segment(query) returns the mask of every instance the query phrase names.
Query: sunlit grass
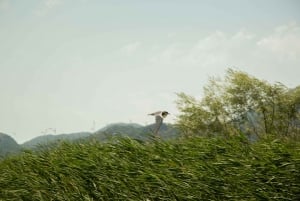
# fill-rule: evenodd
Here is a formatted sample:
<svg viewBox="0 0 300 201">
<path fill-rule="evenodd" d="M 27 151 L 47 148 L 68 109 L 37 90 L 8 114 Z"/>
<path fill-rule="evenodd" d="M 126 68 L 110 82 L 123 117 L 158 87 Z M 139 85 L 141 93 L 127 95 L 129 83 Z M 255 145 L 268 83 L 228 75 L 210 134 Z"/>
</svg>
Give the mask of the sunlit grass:
<svg viewBox="0 0 300 201">
<path fill-rule="evenodd" d="M 168 141 L 157 140 L 143 143 L 127 138 L 120 138 L 108 143 L 91 142 L 81 143 L 64 143 L 50 150 L 45 150 L 37 153 L 27 152 L 19 156 L 8 158 L 0 163 L 0 200 L 147 200 L 300 200 L 300 147 L 299 143 L 270 139 L 261 141 L 251 144 L 244 139 L 239 137 L 229 139 L 192 137 Z"/>
</svg>

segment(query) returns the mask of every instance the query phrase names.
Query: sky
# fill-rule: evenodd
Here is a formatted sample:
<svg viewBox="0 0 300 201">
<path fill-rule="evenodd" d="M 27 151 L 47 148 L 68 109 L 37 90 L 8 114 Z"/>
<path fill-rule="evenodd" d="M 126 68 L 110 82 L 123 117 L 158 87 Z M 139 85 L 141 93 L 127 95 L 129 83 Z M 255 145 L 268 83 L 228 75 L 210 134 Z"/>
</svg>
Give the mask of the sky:
<svg viewBox="0 0 300 201">
<path fill-rule="evenodd" d="M 209 0 L 31 0 L 0 0 L 0 132 L 11 135 L 19 144 L 40 135 L 54 133 L 58 134 L 97 130 L 108 124 L 117 122 L 147 124 L 153 123 L 154 119 L 146 114 L 161 110 L 167 110 L 172 114 L 164 120 L 168 123 L 175 123 L 178 112 L 175 103 L 177 99 L 176 93 L 183 92 L 201 99 L 203 88 L 210 77 L 223 76 L 228 67 L 243 71 L 272 83 L 278 81 L 291 88 L 300 85 L 300 0 L 229 0 L 225 1 Z"/>
</svg>

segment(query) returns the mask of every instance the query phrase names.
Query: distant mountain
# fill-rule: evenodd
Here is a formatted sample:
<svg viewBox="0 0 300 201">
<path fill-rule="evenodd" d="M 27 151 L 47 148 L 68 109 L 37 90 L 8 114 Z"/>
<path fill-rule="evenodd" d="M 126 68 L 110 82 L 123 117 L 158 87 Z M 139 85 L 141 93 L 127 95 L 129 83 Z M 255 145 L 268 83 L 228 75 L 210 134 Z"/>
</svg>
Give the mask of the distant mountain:
<svg viewBox="0 0 300 201">
<path fill-rule="evenodd" d="M 128 123 L 130 124 L 122 123 L 114 123 L 116 124 L 111 124 L 95 132 L 93 135 L 89 136 L 89 139 L 95 139 L 100 141 L 104 141 L 114 136 L 118 136 L 123 137 L 125 136 L 140 140 L 145 140 L 150 137 L 149 136 L 153 135 L 153 130 L 155 129 L 155 125 L 154 124 L 147 126 L 141 126 L 143 125 Z M 159 131 L 159 136 L 164 139 L 167 139 L 177 137 L 179 134 L 178 130 L 176 129 L 174 125 L 170 124 L 162 124 L 162 125 Z"/>
<path fill-rule="evenodd" d="M 131 130 L 139 129 L 143 127 L 142 125 L 134 123 L 112 123 L 114 124 L 110 124 L 97 131 L 98 132 L 103 132 L 118 133 Z"/>
<path fill-rule="evenodd" d="M 57 142 L 58 141 L 64 140 L 67 141 L 72 141 L 80 139 L 85 138 L 91 135 L 93 133 L 87 132 L 79 132 L 77 133 L 65 134 L 53 135 L 51 134 L 47 135 L 39 136 L 28 141 L 22 144 L 23 147 L 28 148 L 33 148 L 39 145 L 45 145 Z"/>
<path fill-rule="evenodd" d="M 128 127 L 139 128 L 143 127 L 142 125 L 135 123 L 125 123 L 119 122 L 121 123 L 113 123 L 109 124 L 106 126 L 100 129 L 99 131 L 104 131 L 108 129 L 119 127 Z"/>
<path fill-rule="evenodd" d="M 18 144 L 17 143 L 13 138 L 6 134 L 2 133 L 0 133 L 0 158 L 2 158 L 10 154 L 17 153 L 21 150 L 21 146 Z"/>
<path fill-rule="evenodd" d="M 109 139 L 114 136 L 128 137 L 140 140 L 147 140 L 153 133 L 155 126 L 154 124 L 146 126 L 141 125 L 133 123 L 114 123 L 107 126 L 93 133 L 89 132 L 82 132 L 67 134 L 52 135 L 52 134 L 40 136 L 34 138 L 20 145 L 10 136 L 2 133 L 0 133 L 0 158 L 5 156 L 10 153 L 15 153 L 20 152 L 22 148 L 26 148 L 30 149 L 34 148 L 38 148 L 39 145 L 47 145 L 52 145 L 57 142 L 62 141 L 69 141 L 88 140 L 95 139 L 101 141 L 105 141 Z M 163 139 L 168 139 L 177 137 L 180 134 L 173 124 L 162 124 L 162 125 L 159 131 L 159 136 Z"/>
<path fill-rule="evenodd" d="M 160 128 L 158 133 L 161 138 L 165 139 L 169 139 L 178 137 L 180 132 L 179 132 L 178 128 L 174 127 L 176 126 L 172 124 L 165 124 L 163 123 Z M 143 132 L 145 133 L 149 133 L 153 134 L 154 129 L 155 131 L 156 126 L 155 124 L 151 124 L 151 125 L 146 126 L 143 128 Z"/>
</svg>

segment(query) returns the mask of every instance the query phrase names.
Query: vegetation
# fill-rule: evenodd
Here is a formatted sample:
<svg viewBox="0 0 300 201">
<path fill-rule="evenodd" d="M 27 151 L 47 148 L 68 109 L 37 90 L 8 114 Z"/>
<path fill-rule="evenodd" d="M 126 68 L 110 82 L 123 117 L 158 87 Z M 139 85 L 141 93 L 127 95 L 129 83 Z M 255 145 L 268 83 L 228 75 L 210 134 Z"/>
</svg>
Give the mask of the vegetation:
<svg viewBox="0 0 300 201">
<path fill-rule="evenodd" d="M 261 140 L 250 145 L 244 137 L 231 137 L 226 139 L 219 137 L 212 138 L 200 137 L 192 137 L 179 140 L 167 141 L 156 140 L 146 143 L 141 143 L 129 138 L 117 139 L 108 143 L 91 142 L 87 143 L 64 143 L 53 149 L 38 153 L 27 152 L 21 155 L 6 159 L 0 163 L 0 200 L 147 200 L 300 200 L 300 147 L 299 143 L 269 139 Z"/>
<path fill-rule="evenodd" d="M 193 134 L 205 135 L 214 133 L 218 134 L 229 135 L 239 134 L 241 132 L 245 133 L 253 137 L 257 138 L 271 134 L 278 136 L 284 136 L 290 138 L 300 138 L 300 87 L 291 90 L 280 83 L 271 84 L 267 82 L 251 76 L 246 73 L 229 69 L 224 79 L 216 78 L 212 78 L 204 89 L 204 96 L 202 100 L 197 100 L 193 97 L 182 93 L 179 94 L 178 107 L 181 112 L 178 123 L 180 129 L 187 135 L 195 135 Z"/>
<path fill-rule="evenodd" d="M 9 157 L 0 161 L 0 200 L 90 200 L 232 200 L 300 200 L 300 87 L 291 90 L 279 83 L 271 84 L 253 77 L 245 73 L 229 69 L 225 78 L 221 79 L 212 78 L 206 87 L 203 99 L 198 100 L 183 93 L 179 93 L 178 107 L 181 112 L 178 119 L 177 126 L 183 134 L 180 138 L 178 130 L 171 125 L 162 125 L 161 138 L 149 138 L 149 132 L 152 126 L 143 127 L 136 125 L 117 124 L 98 131 L 84 139 L 76 140 L 72 142 L 56 141 L 51 145 L 32 151 L 28 150 L 18 155 Z"/>
</svg>

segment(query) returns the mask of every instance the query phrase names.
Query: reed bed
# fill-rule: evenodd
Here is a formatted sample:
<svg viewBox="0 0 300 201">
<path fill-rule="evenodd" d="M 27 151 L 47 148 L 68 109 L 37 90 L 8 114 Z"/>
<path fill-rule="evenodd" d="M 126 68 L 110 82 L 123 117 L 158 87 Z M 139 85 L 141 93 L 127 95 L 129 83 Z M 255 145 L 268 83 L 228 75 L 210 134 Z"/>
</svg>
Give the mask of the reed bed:
<svg viewBox="0 0 300 201">
<path fill-rule="evenodd" d="M 222 138 L 189 137 L 166 141 L 158 140 L 142 142 L 127 138 L 118 138 L 106 143 L 95 142 L 61 143 L 57 146 L 37 152 L 26 151 L 22 154 L 8 158 L 0 162 L 0 200 L 23 200 L 38 201 L 43 200 L 47 201 L 54 200 L 84 200 L 88 201 L 95 200 L 145 200 L 149 201 L 156 200 L 300 200 L 300 143 L 285 140 L 267 139 L 251 143 L 242 137 Z"/>
</svg>

